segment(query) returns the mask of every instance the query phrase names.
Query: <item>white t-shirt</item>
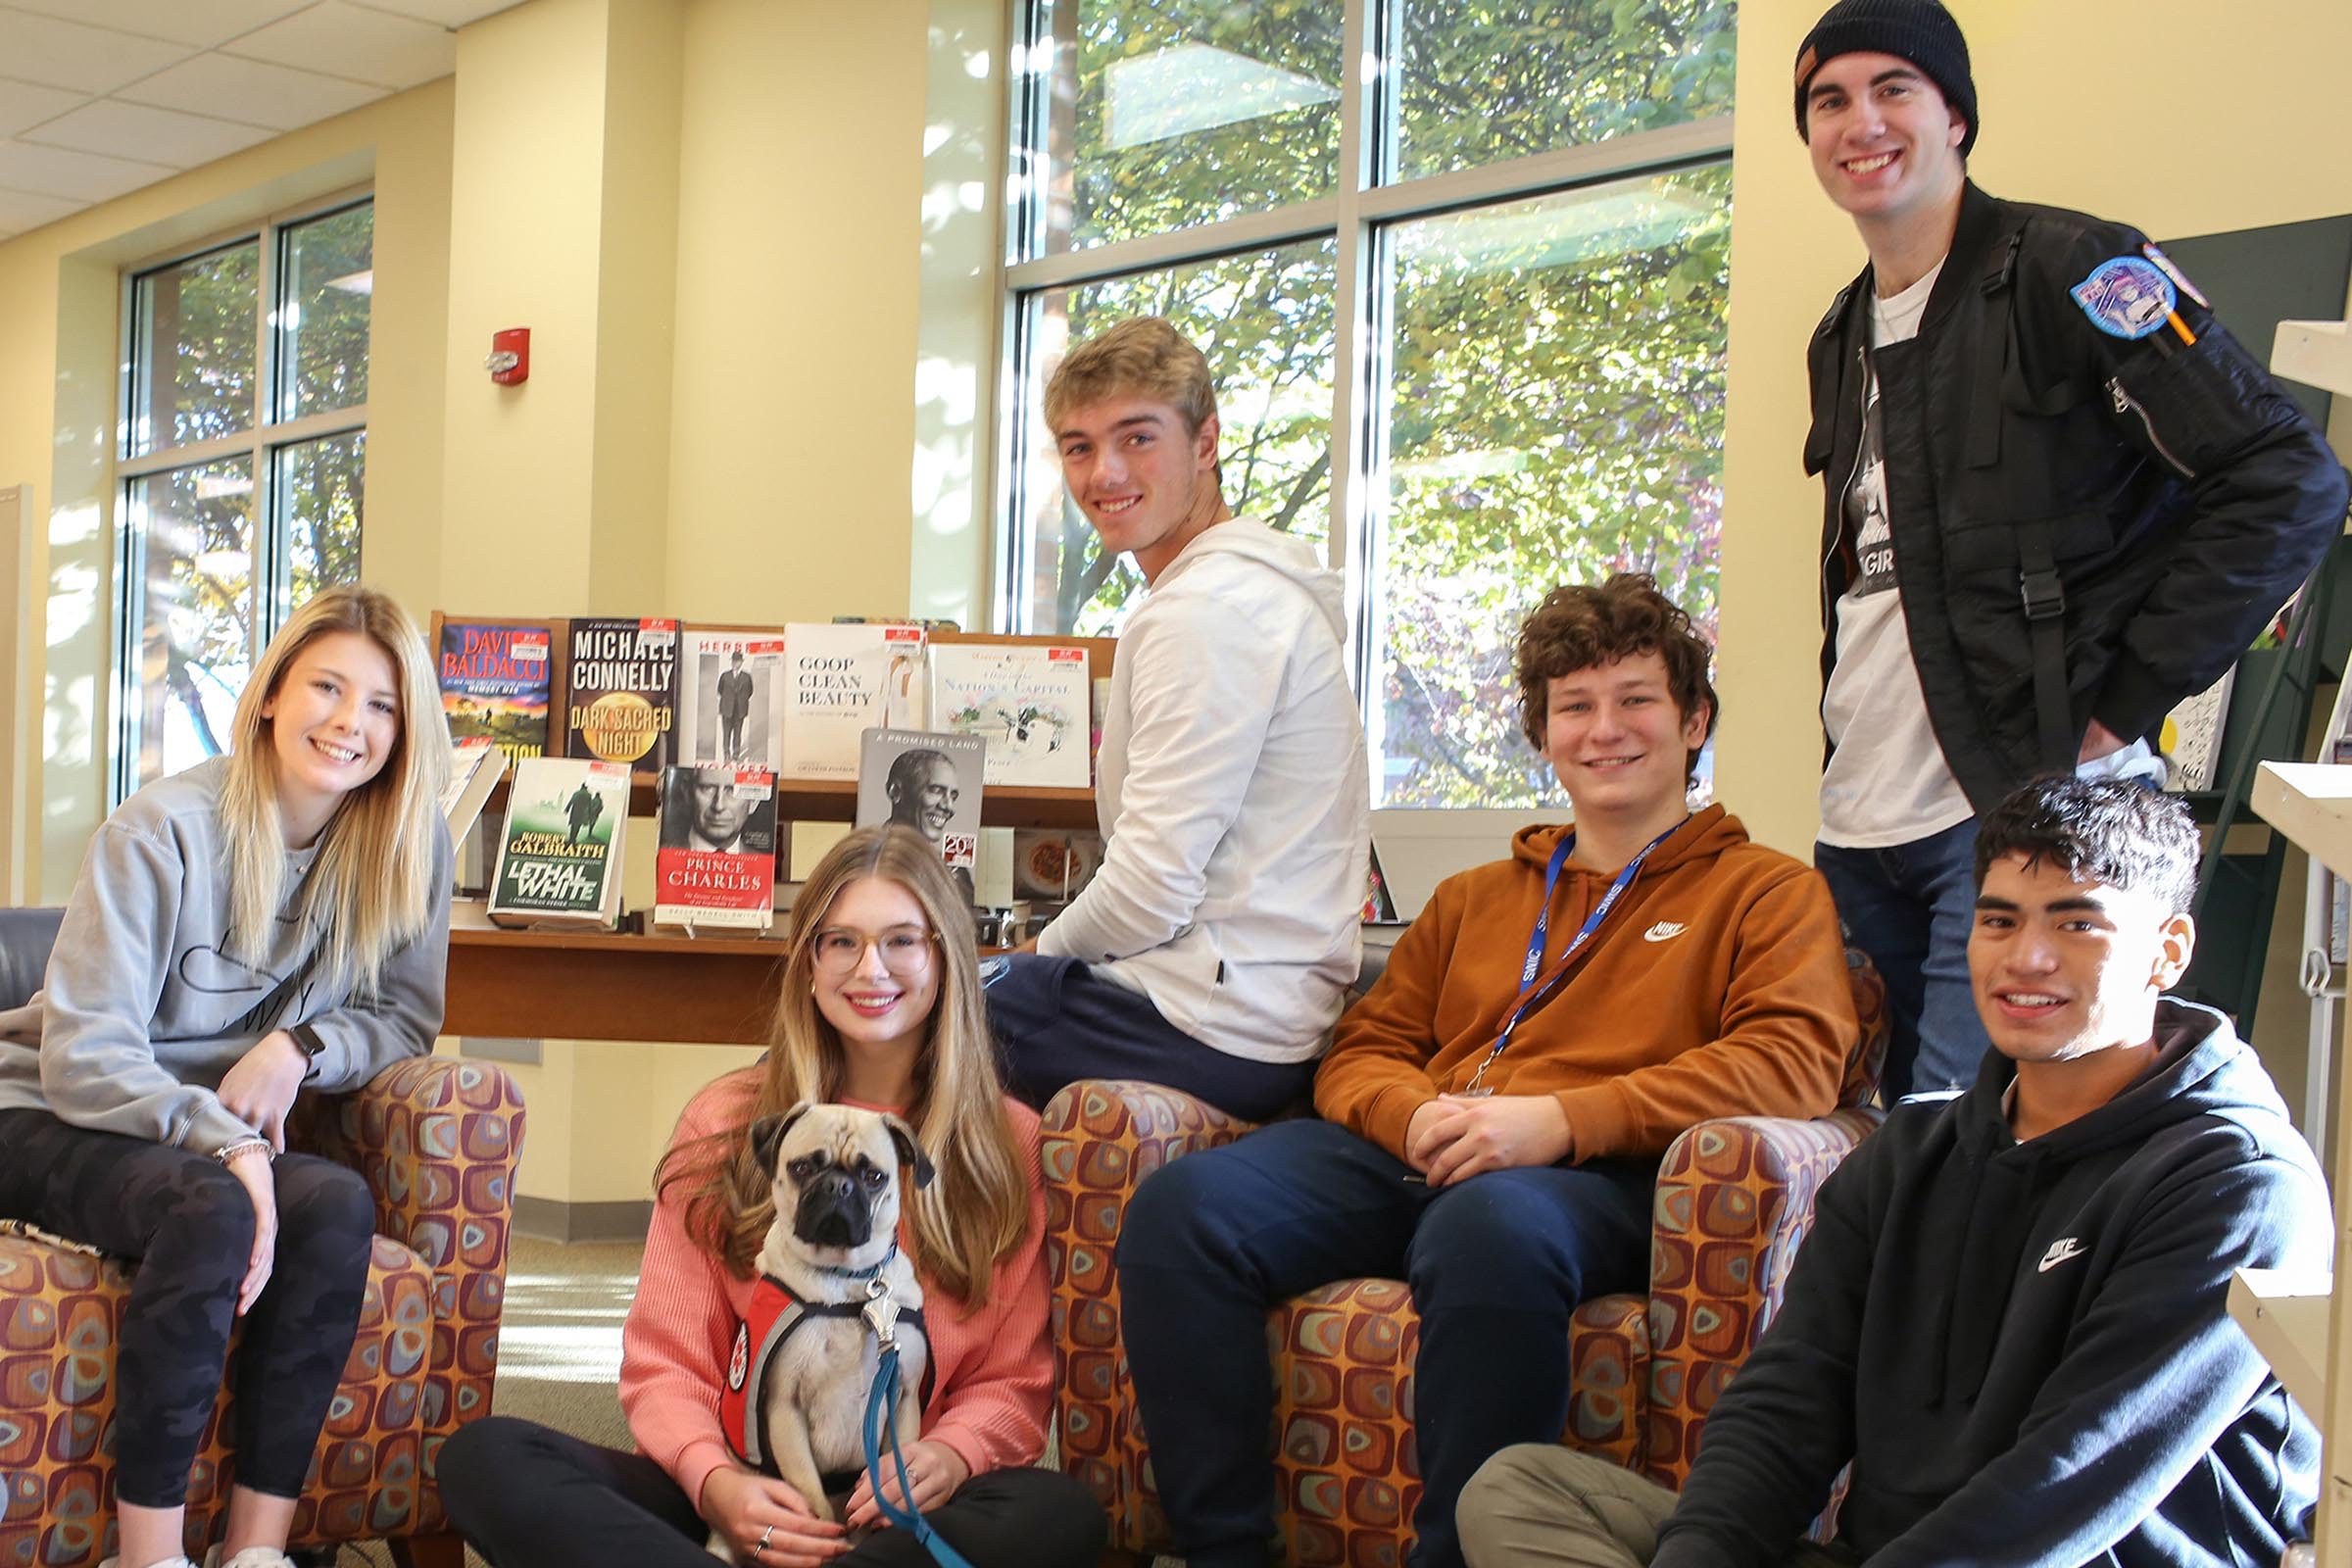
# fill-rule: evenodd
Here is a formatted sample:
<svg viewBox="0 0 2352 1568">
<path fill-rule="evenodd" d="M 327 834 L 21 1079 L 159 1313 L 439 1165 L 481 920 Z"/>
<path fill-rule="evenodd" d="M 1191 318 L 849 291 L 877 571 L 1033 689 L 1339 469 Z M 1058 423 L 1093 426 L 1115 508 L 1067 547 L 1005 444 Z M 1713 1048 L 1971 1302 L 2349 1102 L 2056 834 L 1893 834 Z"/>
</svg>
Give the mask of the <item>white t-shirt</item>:
<svg viewBox="0 0 2352 1568">
<path fill-rule="evenodd" d="M 1841 505 L 1859 569 L 1846 592 L 1835 602 L 1837 652 L 1822 705 L 1825 725 L 1835 748 L 1821 784 L 1821 839 L 1832 846 L 1862 849 L 1886 848 L 1927 838 L 1969 818 L 1973 809 L 1946 761 L 1933 728 L 1909 644 L 1888 519 L 1876 370 L 1868 375 L 1861 454 Z M 1870 327 L 1873 348 L 1916 337 L 1941 263 L 1897 296 L 1873 298 Z"/>
</svg>

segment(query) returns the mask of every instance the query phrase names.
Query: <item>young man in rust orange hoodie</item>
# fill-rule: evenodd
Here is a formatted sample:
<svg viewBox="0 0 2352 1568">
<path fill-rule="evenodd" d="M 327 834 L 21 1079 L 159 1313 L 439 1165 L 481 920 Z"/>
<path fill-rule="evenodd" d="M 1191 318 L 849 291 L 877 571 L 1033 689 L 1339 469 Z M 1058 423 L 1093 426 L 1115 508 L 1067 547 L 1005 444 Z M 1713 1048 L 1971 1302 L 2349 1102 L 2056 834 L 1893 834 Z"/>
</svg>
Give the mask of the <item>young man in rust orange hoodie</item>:
<svg viewBox="0 0 2352 1568">
<path fill-rule="evenodd" d="M 1556 589 L 1523 627 L 1518 654 L 1525 729 L 1569 793 L 1575 826 L 1526 829 L 1505 858 L 1448 878 L 1398 944 L 1374 990 L 1343 1017 L 1315 1084 L 1320 1120 L 1286 1122 L 1172 1163 L 1147 1181 L 1127 1212 L 1118 1250 L 1126 1344 L 1162 1501 L 1189 1568 L 1266 1565 L 1274 1500 L 1270 1454 L 1242 1436 L 1266 1433 L 1272 1410 L 1262 1324 L 1270 1302 L 1342 1277 L 1404 1277 L 1420 1311 L 1416 1436 L 1422 1480 L 1414 1568 L 1453 1568 L 1462 1561 L 1452 1520 L 1458 1491 L 1482 1461 L 1506 1443 L 1556 1439 L 1567 1421 L 1567 1319 L 1583 1298 L 1641 1287 L 1646 1276 L 1651 1190 L 1658 1157 L 1676 1135 L 1698 1120 L 1739 1113 L 1808 1117 L 1830 1110 L 1857 1028 L 1832 899 L 1815 871 L 1758 845 L 1719 807 L 1689 812 L 1690 772 L 1717 715 L 1706 642 L 1646 575 L 1620 574 L 1602 586 Z"/>
</svg>

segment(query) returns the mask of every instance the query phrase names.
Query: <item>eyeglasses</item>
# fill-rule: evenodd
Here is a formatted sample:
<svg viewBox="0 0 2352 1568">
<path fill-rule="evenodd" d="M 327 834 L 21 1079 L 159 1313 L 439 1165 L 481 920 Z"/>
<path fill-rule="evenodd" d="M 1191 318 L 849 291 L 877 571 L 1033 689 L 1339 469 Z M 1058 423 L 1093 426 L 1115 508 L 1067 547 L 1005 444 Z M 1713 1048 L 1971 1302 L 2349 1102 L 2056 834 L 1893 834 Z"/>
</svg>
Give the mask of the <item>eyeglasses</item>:
<svg viewBox="0 0 2352 1568">
<path fill-rule="evenodd" d="M 938 940 L 937 933 L 904 927 L 873 936 L 841 928 L 821 928 L 812 941 L 812 963 L 818 972 L 837 979 L 858 969 L 869 946 L 879 952 L 885 969 L 895 977 L 907 978 L 922 972 L 930 962 L 932 944 Z"/>
</svg>

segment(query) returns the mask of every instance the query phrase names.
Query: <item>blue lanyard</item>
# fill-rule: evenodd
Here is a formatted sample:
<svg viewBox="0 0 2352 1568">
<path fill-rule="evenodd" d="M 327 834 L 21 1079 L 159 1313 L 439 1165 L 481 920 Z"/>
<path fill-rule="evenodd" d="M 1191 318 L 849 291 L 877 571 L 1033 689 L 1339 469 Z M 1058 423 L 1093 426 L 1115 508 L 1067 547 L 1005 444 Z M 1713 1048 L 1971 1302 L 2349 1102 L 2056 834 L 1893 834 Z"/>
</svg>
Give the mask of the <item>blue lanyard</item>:
<svg viewBox="0 0 2352 1568">
<path fill-rule="evenodd" d="M 1547 996 L 1582 948 L 1595 935 L 1650 854 L 1684 823 L 1679 822 L 1651 840 L 1625 864 L 1579 929 L 1549 975 L 1541 985 L 1537 981 L 1547 937 L 1549 913 L 1558 878 L 1575 848 L 1575 832 L 1565 834 L 1550 857 L 1545 873 L 1542 905 L 1529 939 L 1521 979 L 1521 990 L 1494 1042 L 1462 1094 L 1492 1093 L 1479 1087 L 1490 1066 L 1504 1053 L 1521 1021 Z"/>
</svg>

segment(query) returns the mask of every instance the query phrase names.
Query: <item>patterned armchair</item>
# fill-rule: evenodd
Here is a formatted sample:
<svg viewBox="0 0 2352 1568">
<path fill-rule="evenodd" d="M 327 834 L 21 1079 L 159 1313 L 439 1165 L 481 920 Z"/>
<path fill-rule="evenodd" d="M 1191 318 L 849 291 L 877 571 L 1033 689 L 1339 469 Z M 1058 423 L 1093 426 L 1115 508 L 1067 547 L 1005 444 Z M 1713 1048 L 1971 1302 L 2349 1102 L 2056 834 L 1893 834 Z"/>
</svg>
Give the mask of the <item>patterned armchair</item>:
<svg viewBox="0 0 2352 1568">
<path fill-rule="evenodd" d="M 1867 959 L 1849 950 L 1849 970 L 1864 1028 L 1834 1113 L 1811 1121 L 1745 1116 L 1703 1123 L 1685 1132 L 1663 1156 L 1656 1192 L 1649 1294 L 1593 1299 L 1575 1313 L 1571 1328 L 1572 1406 L 1564 1441 L 1677 1487 L 1688 1471 L 1707 1412 L 1777 1308 L 1821 1182 L 1881 1119 L 1865 1103 L 1875 1091 L 1886 1041 L 1883 987 Z M 1088 1081 L 1067 1086 L 1045 1110 L 1043 1149 L 1061 1464 L 1092 1487 L 1110 1516 L 1112 1548 L 1139 1554 L 1173 1549 L 1154 1489 L 1119 1336 L 1119 1296 L 1111 1259 L 1123 1206 L 1139 1182 L 1170 1158 L 1234 1141 L 1251 1128 L 1179 1092 L 1139 1082 Z M 1406 1286 L 1395 1280 L 1342 1280 L 1278 1304 L 1268 1315 L 1267 1336 L 1277 1392 L 1272 1444 L 1286 1561 L 1298 1565 L 1396 1565 L 1404 1561 L 1420 1488 L 1412 1433 L 1412 1371 L 1420 1326 Z"/>
<path fill-rule="evenodd" d="M 377 1230 L 357 1336 L 296 1511 L 294 1548 L 385 1538 L 414 1568 L 461 1568 L 464 1544 L 448 1527 L 431 1476 L 441 1444 L 461 1425 L 488 1411 L 496 1362 L 514 1173 L 523 1129 L 522 1103 L 514 1083 L 494 1065 L 430 1056 L 396 1063 L 357 1093 L 299 1104 L 293 1145 L 358 1168 L 376 1198 Z M 129 1277 L 125 1264 L 0 1222 L 0 1568 L 91 1568 L 114 1551 L 113 1376 Z M 224 1389 L 206 1431 L 188 1497 L 186 1550 L 199 1561 L 223 1527 L 234 1463 L 227 1446 L 233 1395 Z"/>
</svg>

